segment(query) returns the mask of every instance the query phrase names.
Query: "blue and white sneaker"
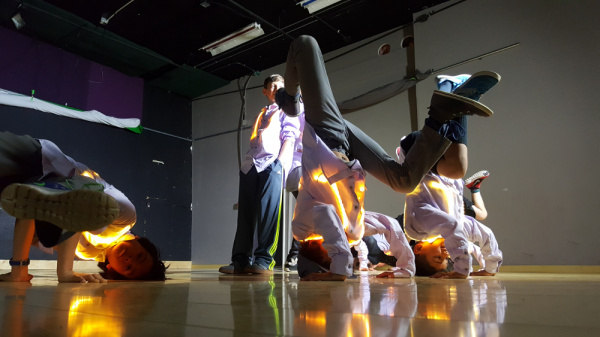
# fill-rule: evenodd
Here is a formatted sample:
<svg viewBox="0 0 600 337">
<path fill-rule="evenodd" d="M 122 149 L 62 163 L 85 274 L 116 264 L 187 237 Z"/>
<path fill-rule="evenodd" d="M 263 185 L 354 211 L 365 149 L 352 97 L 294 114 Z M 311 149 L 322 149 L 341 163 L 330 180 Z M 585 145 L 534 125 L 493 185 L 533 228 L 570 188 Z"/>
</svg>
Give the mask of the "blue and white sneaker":
<svg viewBox="0 0 600 337">
<path fill-rule="evenodd" d="M 446 75 L 436 75 L 437 89 L 446 92 L 452 92 L 461 85 L 468 80 L 472 76 L 469 74 L 463 74 L 454 76 Z"/>
<path fill-rule="evenodd" d="M 50 223 L 69 231 L 76 232 L 89 231 L 99 229 L 112 223 L 119 215 L 119 206 L 117 201 L 109 195 L 103 192 L 104 187 L 88 177 L 77 176 L 72 178 L 61 180 L 43 181 L 25 184 L 19 183 L 11 184 L 2 191 L 0 202 L 3 209 L 12 216 L 22 219 L 33 219 Z"/>
<path fill-rule="evenodd" d="M 469 98 L 474 100 L 479 101 L 480 97 L 493 87 L 500 81 L 501 77 L 499 74 L 491 71 L 481 71 L 474 74 L 455 89 L 454 89 L 453 93 L 461 96 Z"/>
</svg>

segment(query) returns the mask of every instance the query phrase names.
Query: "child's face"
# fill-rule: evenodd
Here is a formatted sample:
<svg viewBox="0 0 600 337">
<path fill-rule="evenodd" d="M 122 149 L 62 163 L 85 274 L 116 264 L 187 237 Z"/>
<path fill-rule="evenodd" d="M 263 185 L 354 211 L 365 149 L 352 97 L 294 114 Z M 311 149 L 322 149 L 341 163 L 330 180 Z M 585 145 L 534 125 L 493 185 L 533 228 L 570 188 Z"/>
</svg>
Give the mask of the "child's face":
<svg viewBox="0 0 600 337">
<path fill-rule="evenodd" d="M 437 238 L 434 242 L 430 243 L 425 241 L 419 243 L 420 247 L 421 248 L 415 247 L 415 254 L 425 255 L 426 259 L 430 266 L 439 271 L 446 269 L 448 263 L 447 259 L 449 255 L 445 247 L 443 238 Z"/>
<path fill-rule="evenodd" d="M 130 240 L 126 241 L 123 241 L 112 247 L 107 251 L 107 268 L 115 271 L 129 279 L 140 279 L 150 272 L 154 262 L 149 252 L 136 240 Z"/>
<path fill-rule="evenodd" d="M 279 88 L 283 88 L 284 87 L 284 83 L 279 81 L 275 82 L 272 82 L 267 85 L 267 88 L 263 88 L 263 93 L 271 103 L 275 103 L 275 94 Z"/>
</svg>

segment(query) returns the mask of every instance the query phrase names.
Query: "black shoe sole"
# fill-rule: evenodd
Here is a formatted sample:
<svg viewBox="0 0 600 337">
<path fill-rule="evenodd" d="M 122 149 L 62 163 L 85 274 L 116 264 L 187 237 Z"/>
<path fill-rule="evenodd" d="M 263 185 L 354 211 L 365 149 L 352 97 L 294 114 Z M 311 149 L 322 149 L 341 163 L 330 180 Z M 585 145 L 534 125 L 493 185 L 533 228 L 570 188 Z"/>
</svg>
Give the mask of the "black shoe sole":
<svg viewBox="0 0 600 337">
<path fill-rule="evenodd" d="M 430 109 L 436 114 L 438 119 L 450 120 L 456 117 L 467 115 L 476 115 L 486 117 L 492 116 L 493 112 L 490 108 L 479 102 L 462 96 L 437 90 L 435 90 L 431 99 Z"/>
</svg>

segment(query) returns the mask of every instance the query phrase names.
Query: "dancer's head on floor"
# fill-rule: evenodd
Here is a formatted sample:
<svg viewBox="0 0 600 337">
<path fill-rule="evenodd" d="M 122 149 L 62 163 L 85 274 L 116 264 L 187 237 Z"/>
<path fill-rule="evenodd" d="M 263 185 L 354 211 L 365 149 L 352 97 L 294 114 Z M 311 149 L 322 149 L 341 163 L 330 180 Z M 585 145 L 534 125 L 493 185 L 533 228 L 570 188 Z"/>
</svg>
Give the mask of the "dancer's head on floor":
<svg viewBox="0 0 600 337">
<path fill-rule="evenodd" d="M 99 262 L 98 265 L 103 271 L 102 276 L 107 279 L 114 280 L 149 280 L 162 281 L 166 279 L 165 273 L 167 268 L 162 260 L 160 260 L 160 253 L 157 248 L 151 241 L 146 238 L 136 236 L 133 240 L 122 241 L 108 248 L 106 252 L 106 258 L 104 262 Z"/>
<path fill-rule="evenodd" d="M 448 272 L 453 270 L 450 258 L 444 244 L 444 239 L 440 237 L 431 242 L 427 241 L 422 241 L 418 242 L 413 246 L 413 250 L 415 257 L 416 276 L 430 276 L 438 272 Z"/>
<path fill-rule="evenodd" d="M 327 252 L 322 245 L 324 239 L 320 239 L 316 240 L 309 240 L 301 241 L 298 259 L 298 273 L 301 278 L 312 273 L 326 273 L 330 270 L 331 260 Z"/>
</svg>

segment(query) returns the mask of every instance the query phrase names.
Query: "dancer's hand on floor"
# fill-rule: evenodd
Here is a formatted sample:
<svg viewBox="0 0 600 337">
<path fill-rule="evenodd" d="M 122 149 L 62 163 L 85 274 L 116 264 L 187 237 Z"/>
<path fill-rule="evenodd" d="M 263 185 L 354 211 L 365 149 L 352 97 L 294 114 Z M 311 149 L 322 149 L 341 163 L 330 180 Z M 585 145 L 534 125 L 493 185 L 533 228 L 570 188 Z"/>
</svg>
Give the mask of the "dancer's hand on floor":
<svg viewBox="0 0 600 337">
<path fill-rule="evenodd" d="M 470 275 L 471 276 L 493 276 L 496 274 L 494 273 L 489 273 L 483 269 L 475 272 L 471 272 Z"/>
<path fill-rule="evenodd" d="M 99 274 L 93 274 L 79 273 L 72 271 L 67 272 L 58 276 L 58 283 L 86 283 L 90 282 L 91 283 L 105 283 L 108 281 Z"/>
</svg>

